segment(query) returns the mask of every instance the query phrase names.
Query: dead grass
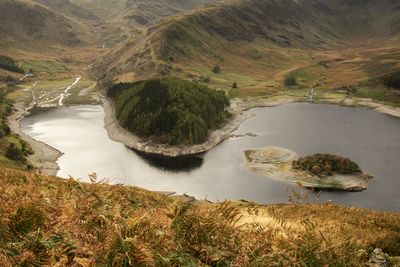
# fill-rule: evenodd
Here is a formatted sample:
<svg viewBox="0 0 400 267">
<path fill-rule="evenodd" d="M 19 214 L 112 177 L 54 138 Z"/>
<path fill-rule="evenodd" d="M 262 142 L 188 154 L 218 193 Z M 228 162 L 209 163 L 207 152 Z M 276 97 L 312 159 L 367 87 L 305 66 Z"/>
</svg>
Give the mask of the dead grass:
<svg viewBox="0 0 400 267">
<path fill-rule="evenodd" d="M 327 205 L 281 205 L 265 206 L 244 202 L 214 204 L 208 203 L 194 203 L 178 197 L 172 197 L 132 187 L 117 185 L 113 186 L 100 183 L 92 175 L 92 184 L 80 183 L 72 179 L 65 180 L 39 174 L 0 168 L 0 266 L 12 266 L 16 264 L 58 266 L 90 266 L 94 265 L 109 266 L 180 266 L 184 265 L 277 266 L 359 266 L 366 263 L 371 248 L 380 247 L 393 255 L 399 255 L 400 235 L 400 217 L 399 213 L 381 212 Z"/>
</svg>

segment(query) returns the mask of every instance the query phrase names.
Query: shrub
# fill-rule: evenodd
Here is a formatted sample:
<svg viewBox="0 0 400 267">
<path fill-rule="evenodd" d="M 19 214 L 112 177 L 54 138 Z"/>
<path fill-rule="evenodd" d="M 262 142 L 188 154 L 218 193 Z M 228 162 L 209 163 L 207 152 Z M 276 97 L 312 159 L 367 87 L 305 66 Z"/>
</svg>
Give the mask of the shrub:
<svg viewBox="0 0 400 267">
<path fill-rule="evenodd" d="M 294 73 L 290 73 L 290 74 L 286 76 L 284 81 L 284 85 L 288 87 L 292 86 L 296 86 L 297 85 L 297 81 L 296 74 Z"/>
<path fill-rule="evenodd" d="M 361 173 L 361 170 L 357 164 L 349 159 L 339 156 L 328 154 L 314 154 L 314 155 L 303 157 L 293 162 L 293 168 L 295 169 L 307 171 L 311 172 L 312 174 L 319 175 L 323 174 L 326 175 L 332 175 L 333 173 L 346 174 L 350 174 Z"/>
<path fill-rule="evenodd" d="M 386 86 L 395 88 L 400 89 L 400 71 L 387 75 L 384 79 L 384 83 Z"/>
<path fill-rule="evenodd" d="M 13 76 L 7 75 L 4 79 L 5 82 L 10 83 L 11 83 L 16 81 L 17 80 L 12 77 Z"/>
<path fill-rule="evenodd" d="M 20 73 L 24 74 L 24 70 L 16 65 L 15 61 L 11 58 L 7 56 L 4 56 L 0 55 L 0 68 L 13 72 Z"/>
<path fill-rule="evenodd" d="M 27 206 L 19 206 L 16 212 L 12 218 L 11 221 L 11 228 L 14 232 L 19 233 L 27 233 L 36 230 L 44 225 L 44 216 L 42 212 L 33 204 L 31 204 Z"/>
<path fill-rule="evenodd" d="M 11 159 L 14 160 L 15 160 L 24 164 L 27 163 L 26 156 L 24 149 L 20 148 L 13 143 L 11 143 L 8 147 L 6 152 L 6 156 Z"/>
<path fill-rule="evenodd" d="M 199 80 L 201 81 L 199 82 L 208 83 L 209 83 L 211 79 L 210 76 L 201 76 Z"/>
<path fill-rule="evenodd" d="M 218 65 L 214 65 L 212 68 L 212 72 L 215 73 L 220 73 L 221 69 L 222 68 Z"/>
</svg>

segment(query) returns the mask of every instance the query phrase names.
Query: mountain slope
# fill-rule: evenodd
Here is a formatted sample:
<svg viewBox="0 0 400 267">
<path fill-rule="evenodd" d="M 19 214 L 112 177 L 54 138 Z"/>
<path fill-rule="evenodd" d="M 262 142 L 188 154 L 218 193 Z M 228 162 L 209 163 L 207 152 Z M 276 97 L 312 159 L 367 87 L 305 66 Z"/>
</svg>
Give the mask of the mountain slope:
<svg viewBox="0 0 400 267">
<path fill-rule="evenodd" d="M 331 55 L 338 51 L 361 46 L 371 48 L 381 47 L 382 42 L 393 44 L 397 48 L 396 42 L 400 32 L 400 4 L 394 0 L 375 1 L 371 0 L 328 0 L 324 1 L 312 0 L 293 1 L 289 0 L 241 0 L 235 0 L 200 8 L 180 16 L 166 19 L 149 29 L 146 37 L 127 45 L 104 60 L 109 67 L 107 71 L 112 79 L 128 81 L 161 74 L 172 73 L 179 75 L 187 75 L 174 71 L 182 69 L 196 75 L 209 75 L 212 66 L 218 64 L 235 76 L 240 73 L 258 80 L 262 77 L 280 80 L 285 73 L 326 60 L 332 60 L 341 55 Z M 321 55 L 321 51 L 332 51 L 330 55 Z M 258 82 L 250 79 L 249 85 Z M 381 72 L 386 72 L 391 68 L 386 68 Z"/>
<path fill-rule="evenodd" d="M 126 6 L 123 12 L 124 19 L 129 20 L 137 24 L 145 26 L 150 25 L 165 17 L 176 14 L 184 10 L 189 10 L 201 5 L 214 2 L 218 0 L 163 0 L 155 2 L 156 1 L 140 0 L 127 0 Z"/>
<path fill-rule="evenodd" d="M 25 51 L 48 51 L 48 48 L 58 46 L 66 50 L 73 48 L 85 46 L 89 48 L 108 48 L 116 46 L 138 37 L 145 28 L 162 18 L 182 11 L 203 3 L 216 0 L 192 0 L 188 1 L 174 0 L 153 1 L 147 0 L 70 0 L 0 0 L 0 48 L 12 50 L 19 48 Z"/>
<path fill-rule="evenodd" d="M 61 44 L 69 46 L 74 46 L 86 41 L 88 31 L 84 25 L 79 24 L 64 16 L 52 10 L 46 6 L 32 1 L 24 0 L 0 0 L 0 36 L 1 44 L 8 43 L 18 47 L 21 46 L 33 47 L 42 45 Z"/>
<path fill-rule="evenodd" d="M 32 0 L 49 8 L 54 12 L 57 12 L 66 16 L 76 18 L 82 20 L 89 20 L 87 21 L 95 20 L 98 18 L 97 17 L 91 10 L 75 4 L 69 0 Z"/>
</svg>

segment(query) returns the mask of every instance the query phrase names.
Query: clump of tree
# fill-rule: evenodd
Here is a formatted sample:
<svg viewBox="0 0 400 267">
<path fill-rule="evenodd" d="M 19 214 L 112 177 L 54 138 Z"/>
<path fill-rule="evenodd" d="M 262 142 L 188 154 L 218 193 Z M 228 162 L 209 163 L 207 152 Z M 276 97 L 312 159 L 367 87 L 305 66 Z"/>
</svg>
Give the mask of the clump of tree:
<svg viewBox="0 0 400 267">
<path fill-rule="evenodd" d="M 3 69 L 13 72 L 20 73 L 24 74 L 25 73 L 23 69 L 16 65 L 16 63 L 11 57 L 0 55 L 0 68 Z"/>
<path fill-rule="evenodd" d="M 214 65 L 212 68 L 212 72 L 216 74 L 219 73 L 220 73 L 221 69 L 222 68 L 218 65 Z"/>
<path fill-rule="evenodd" d="M 211 81 L 211 77 L 207 75 L 208 76 L 200 76 L 199 81 L 205 83 L 209 83 Z"/>
<path fill-rule="evenodd" d="M 26 162 L 25 154 L 24 154 L 23 150 L 13 143 L 11 143 L 8 147 L 6 152 L 6 156 L 11 159 L 21 162 Z"/>
<path fill-rule="evenodd" d="M 297 84 L 297 78 L 295 73 L 291 73 L 286 76 L 284 81 L 284 85 L 288 87 L 293 86 L 297 86 L 298 82 Z"/>
<path fill-rule="evenodd" d="M 229 100 L 225 95 L 199 83 L 187 81 L 177 78 L 154 79 L 135 83 L 127 83 L 117 84 L 113 86 L 108 90 L 108 94 L 114 101 L 117 118 L 122 126 L 141 137 L 150 138 L 154 141 L 161 143 L 167 143 L 172 145 L 187 144 L 197 144 L 205 141 L 208 136 L 208 131 L 221 125 L 229 115 L 225 108 L 229 105 Z"/>
<path fill-rule="evenodd" d="M 292 163 L 294 169 L 300 170 L 307 171 L 315 175 L 321 176 L 332 175 L 335 173 L 342 174 L 354 174 L 362 172 L 359 166 L 354 162 L 348 158 L 330 154 L 318 154 L 302 157 Z"/>
<path fill-rule="evenodd" d="M 20 146 L 17 145 L 13 143 L 10 143 L 6 151 L 6 156 L 9 158 L 25 165 L 28 165 L 27 156 L 31 154 L 33 154 L 33 152 L 28 144 L 22 140 L 20 140 Z"/>
<path fill-rule="evenodd" d="M 5 120 L 3 118 L 3 120 L 0 125 L 0 139 L 10 134 L 11 131 Z"/>
<path fill-rule="evenodd" d="M 400 71 L 387 75 L 384 79 L 384 84 L 389 87 L 400 89 Z"/>
</svg>

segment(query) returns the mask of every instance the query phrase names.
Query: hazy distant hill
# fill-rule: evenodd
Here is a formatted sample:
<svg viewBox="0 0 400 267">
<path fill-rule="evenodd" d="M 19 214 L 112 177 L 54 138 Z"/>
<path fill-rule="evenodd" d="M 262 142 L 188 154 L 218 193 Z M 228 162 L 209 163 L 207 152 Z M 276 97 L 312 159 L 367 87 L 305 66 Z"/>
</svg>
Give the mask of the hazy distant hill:
<svg viewBox="0 0 400 267">
<path fill-rule="evenodd" d="M 82 20 L 96 20 L 97 18 L 94 12 L 88 8 L 86 8 L 83 6 L 78 5 L 69 0 L 33 0 L 33 1 L 41 4 L 46 6 L 51 9 L 52 9 L 53 12 L 57 12 L 66 16 L 73 17 Z"/>
<path fill-rule="evenodd" d="M 133 21 L 140 25 L 148 25 L 153 23 L 159 20 L 164 17 L 176 14 L 183 10 L 188 10 L 201 5 L 214 2 L 218 0 L 161 0 L 157 1 L 141 0 L 127 0 L 125 9 L 123 13 L 124 15 L 124 19 Z"/>
<path fill-rule="evenodd" d="M 255 70 L 260 75 L 265 75 L 260 72 L 260 68 L 283 70 L 286 64 L 288 68 L 300 60 L 292 55 L 288 50 L 301 49 L 306 54 L 310 51 L 339 50 L 369 43 L 391 42 L 400 34 L 400 2 L 393 0 L 376 1 L 372 0 L 297 0 L 232 0 L 200 8 L 180 16 L 168 18 L 151 28 L 145 38 L 129 44 L 106 59 L 111 74 L 126 80 L 165 73 L 173 70 L 174 65 L 198 69 L 202 66 L 209 68 L 213 64 L 219 64 L 236 71 L 248 71 Z"/>
<path fill-rule="evenodd" d="M 83 25 L 80 25 L 63 15 L 50 9 L 51 8 L 33 1 L 23 0 L 0 0 L 0 35 L 1 43 L 10 43 L 16 46 L 23 45 L 24 41 L 28 45 L 33 46 L 39 43 L 60 43 L 66 45 L 76 45 L 84 41 L 85 30 Z"/>
<path fill-rule="evenodd" d="M 212 1 L 202 0 L 180 1 L 174 0 L 156 1 L 142 0 L 138 1 L 124 0 L 12 0 L 0 0 L 0 45 L 8 44 L 13 47 L 19 47 L 25 43 L 29 43 L 29 46 L 46 46 L 54 44 L 59 44 L 67 46 L 75 46 L 84 43 L 89 43 L 100 46 L 102 42 L 116 40 L 123 41 L 139 27 L 146 26 L 164 17 L 195 6 L 195 3 L 202 3 Z"/>
</svg>

